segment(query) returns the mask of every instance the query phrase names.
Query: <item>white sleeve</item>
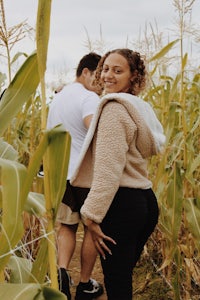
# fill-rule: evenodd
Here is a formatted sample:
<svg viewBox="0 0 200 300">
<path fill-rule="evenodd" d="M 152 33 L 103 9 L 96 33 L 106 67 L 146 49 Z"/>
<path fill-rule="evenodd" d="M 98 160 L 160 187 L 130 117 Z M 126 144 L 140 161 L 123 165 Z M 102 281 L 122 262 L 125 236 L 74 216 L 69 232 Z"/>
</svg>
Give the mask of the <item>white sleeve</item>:
<svg viewBox="0 0 200 300">
<path fill-rule="evenodd" d="M 82 104 L 82 119 L 83 119 L 88 116 L 95 113 L 96 110 L 98 105 L 99 105 L 100 101 L 100 99 L 97 94 L 93 93 L 91 95 L 84 99 L 84 100 Z"/>
</svg>

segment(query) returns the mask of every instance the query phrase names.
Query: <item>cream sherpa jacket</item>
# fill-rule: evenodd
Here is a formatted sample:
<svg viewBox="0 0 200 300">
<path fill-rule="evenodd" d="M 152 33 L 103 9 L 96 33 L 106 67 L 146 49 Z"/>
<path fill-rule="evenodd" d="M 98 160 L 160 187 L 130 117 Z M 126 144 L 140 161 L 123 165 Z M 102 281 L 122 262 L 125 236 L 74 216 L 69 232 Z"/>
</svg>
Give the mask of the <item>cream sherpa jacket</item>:
<svg viewBox="0 0 200 300">
<path fill-rule="evenodd" d="M 94 116 L 86 137 L 75 172 L 71 179 L 71 184 L 75 186 L 84 187 L 91 187 L 90 191 L 81 209 L 82 218 L 89 218 L 97 223 L 101 223 L 108 210 L 117 191 L 120 186 L 125 187 L 147 189 L 151 187 L 153 183 L 148 179 L 146 159 L 160 152 L 165 142 L 165 138 L 162 127 L 151 107 L 148 103 L 137 97 L 126 93 L 118 93 L 116 94 L 109 94 L 103 97 L 95 115 Z"/>
</svg>

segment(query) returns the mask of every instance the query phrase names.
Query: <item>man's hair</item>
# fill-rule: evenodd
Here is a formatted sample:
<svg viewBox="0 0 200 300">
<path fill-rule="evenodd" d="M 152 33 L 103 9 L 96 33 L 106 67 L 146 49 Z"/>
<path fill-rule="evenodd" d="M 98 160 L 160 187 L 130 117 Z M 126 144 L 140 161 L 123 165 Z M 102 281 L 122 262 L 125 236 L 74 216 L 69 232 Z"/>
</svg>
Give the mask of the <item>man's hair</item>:
<svg viewBox="0 0 200 300">
<path fill-rule="evenodd" d="M 80 77 L 84 68 L 86 68 L 90 71 L 92 72 L 96 70 L 99 60 L 100 62 L 101 56 L 93 52 L 90 53 L 82 57 L 82 59 L 80 61 L 76 70 L 76 77 Z"/>
</svg>

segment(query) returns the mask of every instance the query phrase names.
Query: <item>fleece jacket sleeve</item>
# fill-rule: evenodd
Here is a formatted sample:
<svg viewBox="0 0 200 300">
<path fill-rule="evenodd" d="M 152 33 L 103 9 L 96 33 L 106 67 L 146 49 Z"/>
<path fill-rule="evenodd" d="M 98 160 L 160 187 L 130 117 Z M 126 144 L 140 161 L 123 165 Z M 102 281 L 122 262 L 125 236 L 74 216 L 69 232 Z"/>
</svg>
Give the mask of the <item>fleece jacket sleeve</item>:
<svg viewBox="0 0 200 300">
<path fill-rule="evenodd" d="M 136 126 L 123 105 L 114 101 L 110 101 L 103 108 L 95 134 L 93 142 L 94 160 L 94 174 L 91 189 L 81 209 L 81 213 L 85 218 L 89 218 L 98 223 L 101 223 L 111 204 L 117 190 L 118 190 L 120 181 L 126 162 L 126 157 L 129 146 L 136 132 Z"/>
</svg>

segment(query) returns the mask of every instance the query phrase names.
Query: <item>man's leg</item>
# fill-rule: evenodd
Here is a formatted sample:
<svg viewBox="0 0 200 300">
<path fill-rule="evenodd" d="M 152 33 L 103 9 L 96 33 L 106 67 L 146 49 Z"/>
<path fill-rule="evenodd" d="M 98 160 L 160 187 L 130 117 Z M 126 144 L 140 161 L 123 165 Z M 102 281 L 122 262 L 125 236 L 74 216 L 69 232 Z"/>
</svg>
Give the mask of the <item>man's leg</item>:
<svg viewBox="0 0 200 300">
<path fill-rule="evenodd" d="M 97 256 L 97 251 L 94 244 L 90 233 L 87 229 L 88 228 L 84 228 L 84 232 L 85 231 L 82 245 L 81 250 L 81 268 L 80 281 L 83 282 L 88 282 L 91 276 L 93 269 Z"/>
<path fill-rule="evenodd" d="M 76 233 L 78 226 L 78 224 L 72 225 L 61 224 L 60 228 L 58 232 L 57 244 L 58 248 L 58 267 L 68 269 L 72 257 L 76 246 Z"/>
<path fill-rule="evenodd" d="M 57 244 L 58 252 L 58 277 L 59 287 L 60 291 L 66 295 L 68 300 L 71 300 L 70 285 L 70 284 L 71 279 L 67 271 L 68 268 L 75 249 L 76 243 L 76 233 L 78 225 L 79 224 L 73 225 L 69 225 L 61 224 L 59 229 L 58 232 Z"/>
<path fill-rule="evenodd" d="M 71 187 L 69 183 L 65 194 L 65 201 L 60 205 L 58 213 L 57 221 L 61 223 L 71 223 L 77 225 L 62 225 L 59 231 L 58 236 L 58 264 L 63 276 L 66 281 L 67 282 L 66 273 L 68 276 L 68 272 L 66 270 L 69 266 L 71 260 L 76 246 L 76 234 L 78 226 L 77 223 L 79 223 L 79 212 L 84 200 L 86 197 L 89 189 Z M 97 255 L 91 235 L 87 233 L 84 233 L 83 243 L 81 247 L 81 268 L 80 281 L 77 287 L 76 294 L 76 300 L 88 300 L 93 299 L 97 297 L 103 293 L 103 288 L 101 284 L 90 278 L 95 262 Z M 67 289 L 69 291 L 69 283 L 66 289 L 67 284 L 63 284 L 65 288 L 64 292 L 67 296 L 69 300 L 71 299 L 71 294 L 67 295 Z"/>
<path fill-rule="evenodd" d="M 76 293 L 75 300 L 91 300 L 98 297 L 103 294 L 103 286 L 95 280 L 91 278 L 91 276 L 95 263 L 97 256 L 97 252 L 92 239 L 90 232 L 85 228 L 84 229 L 84 236 L 82 245 L 81 250 L 81 266 L 80 281 L 77 287 Z"/>
</svg>

